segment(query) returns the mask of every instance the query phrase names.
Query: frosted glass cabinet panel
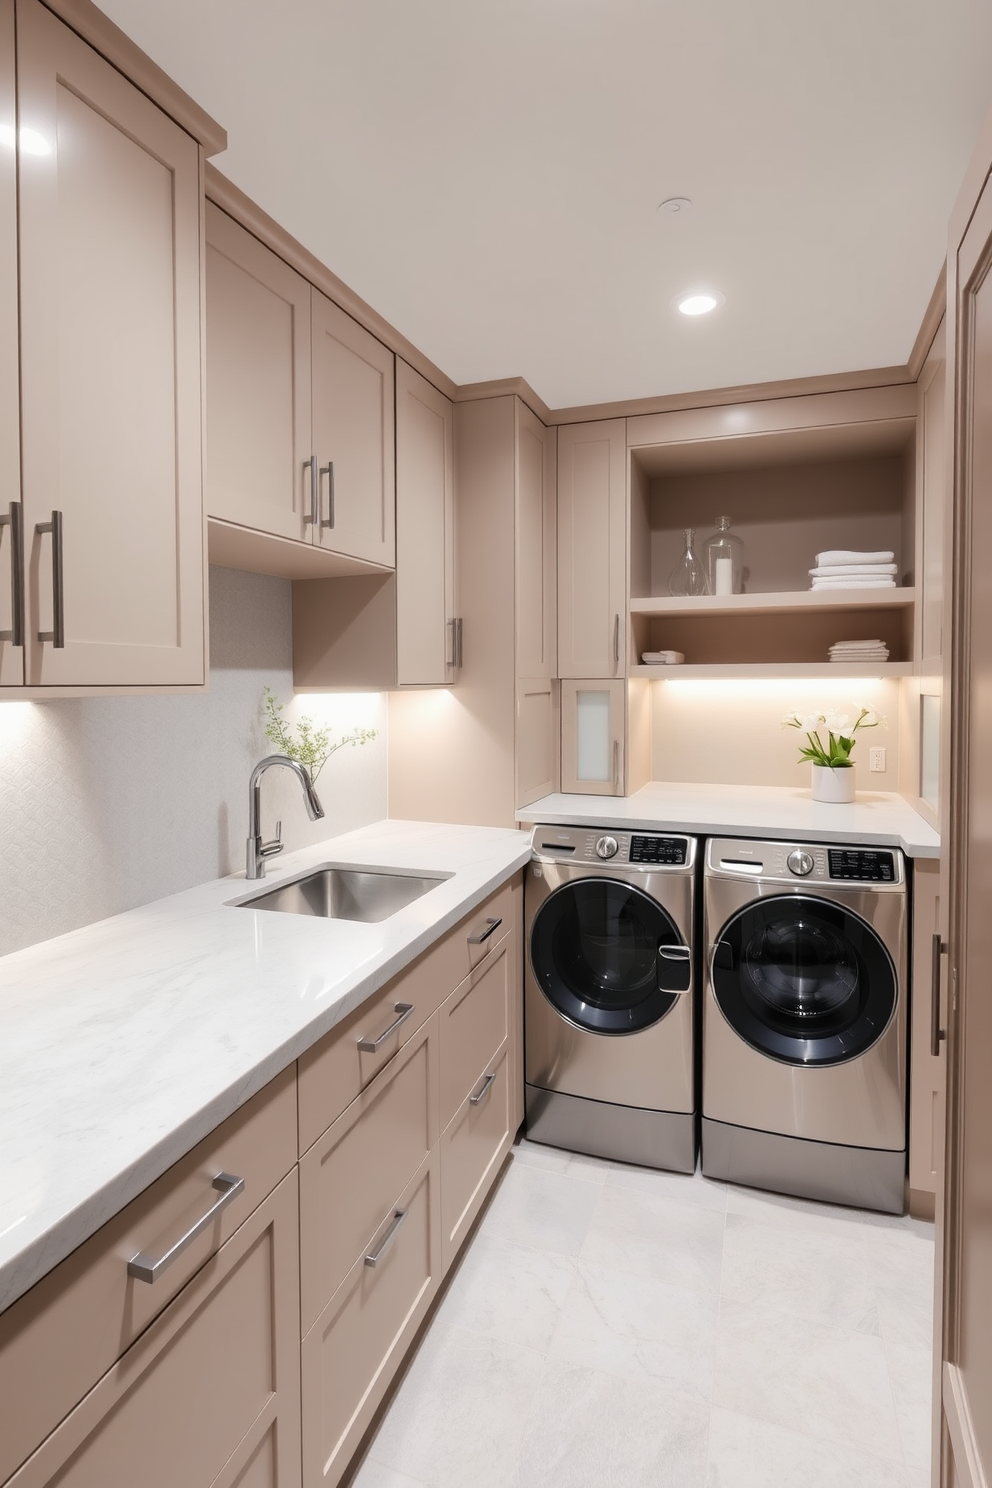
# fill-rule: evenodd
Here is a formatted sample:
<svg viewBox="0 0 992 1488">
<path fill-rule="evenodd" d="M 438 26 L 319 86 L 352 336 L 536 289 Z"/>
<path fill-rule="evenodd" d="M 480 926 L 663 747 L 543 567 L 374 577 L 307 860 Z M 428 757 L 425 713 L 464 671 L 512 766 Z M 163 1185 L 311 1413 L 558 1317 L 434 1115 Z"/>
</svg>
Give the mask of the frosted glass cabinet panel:
<svg viewBox="0 0 992 1488">
<path fill-rule="evenodd" d="M 561 684 L 562 746 L 562 791 L 610 795 L 624 794 L 625 756 L 625 680 L 618 680 L 579 682 L 564 679 Z"/>
<path fill-rule="evenodd" d="M 920 798 L 935 810 L 939 810 L 940 746 L 940 696 L 924 693 L 920 698 Z"/>
</svg>

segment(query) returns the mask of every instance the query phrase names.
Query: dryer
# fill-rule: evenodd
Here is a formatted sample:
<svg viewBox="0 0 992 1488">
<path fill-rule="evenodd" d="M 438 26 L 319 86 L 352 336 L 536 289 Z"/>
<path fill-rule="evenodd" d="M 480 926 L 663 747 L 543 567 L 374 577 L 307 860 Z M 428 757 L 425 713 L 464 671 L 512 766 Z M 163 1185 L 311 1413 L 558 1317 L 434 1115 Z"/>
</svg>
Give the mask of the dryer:
<svg viewBox="0 0 992 1488">
<path fill-rule="evenodd" d="M 703 1022 L 702 1169 L 708 1176 L 793 1194 L 899 1213 L 903 1212 L 907 1117 L 907 888 L 904 855 L 895 849 L 712 838 L 707 844 L 703 883 L 706 966 Z"/>
<path fill-rule="evenodd" d="M 695 1168 L 694 991 L 693 943 L 697 843 L 684 835 L 578 827 L 536 827 L 533 836 L 534 857 L 525 877 L 526 972 L 525 977 L 525 1089 L 527 1133 L 533 1140 L 607 1158 L 687 1172 Z"/>
</svg>

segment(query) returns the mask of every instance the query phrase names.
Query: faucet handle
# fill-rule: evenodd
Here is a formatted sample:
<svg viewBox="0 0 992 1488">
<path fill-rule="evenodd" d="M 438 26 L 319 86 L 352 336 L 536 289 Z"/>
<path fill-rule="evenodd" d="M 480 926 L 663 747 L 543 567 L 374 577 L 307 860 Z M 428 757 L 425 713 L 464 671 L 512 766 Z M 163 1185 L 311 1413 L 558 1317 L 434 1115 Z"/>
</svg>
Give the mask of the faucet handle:
<svg viewBox="0 0 992 1488">
<path fill-rule="evenodd" d="M 276 855 L 283 851 L 284 845 L 282 841 L 282 823 L 280 819 L 276 824 L 276 831 L 275 838 L 268 842 L 261 845 L 259 850 L 260 856 L 264 858 Z"/>
</svg>

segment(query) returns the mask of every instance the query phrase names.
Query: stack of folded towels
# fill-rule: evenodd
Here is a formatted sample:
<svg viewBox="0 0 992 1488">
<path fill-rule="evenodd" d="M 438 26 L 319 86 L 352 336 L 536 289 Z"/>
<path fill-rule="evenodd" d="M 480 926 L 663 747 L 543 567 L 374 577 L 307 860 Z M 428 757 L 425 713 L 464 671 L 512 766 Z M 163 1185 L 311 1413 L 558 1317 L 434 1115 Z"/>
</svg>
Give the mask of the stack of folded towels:
<svg viewBox="0 0 992 1488">
<path fill-rule="evenodd" d="M 868 640 L 853 640 L 836 643 L 829 648 L 829 658 L 832 663 L 843 663 L 887 661 L 889 654 L 888 647 L 878 638 Z"/>
<path fill-rule="evenodd" d="M 841 550 L 833 550 L 816 554 L 816 566 L 809 571 L 812 589 L 834 589 L 895 587 L 897 570 L 893 551 L 864 552 Z"/>
</svg>

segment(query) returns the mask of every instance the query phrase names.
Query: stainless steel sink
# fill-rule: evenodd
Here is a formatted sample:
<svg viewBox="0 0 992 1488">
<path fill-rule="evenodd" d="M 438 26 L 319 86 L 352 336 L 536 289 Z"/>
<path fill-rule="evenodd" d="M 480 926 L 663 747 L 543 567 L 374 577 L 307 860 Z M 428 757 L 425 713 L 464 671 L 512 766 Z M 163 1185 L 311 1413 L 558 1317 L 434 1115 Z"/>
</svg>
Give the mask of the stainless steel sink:
<svg viewBox="0 0 992 1488">
<path fill-rule="evenodd" d="M 237 902 L 235 907 L 364 922 L 377 922 L 387 919 L 446 880 L 449 875 L 408 874 L 374 869 L 324 867 L 306 876 Z"/>
</svg>

